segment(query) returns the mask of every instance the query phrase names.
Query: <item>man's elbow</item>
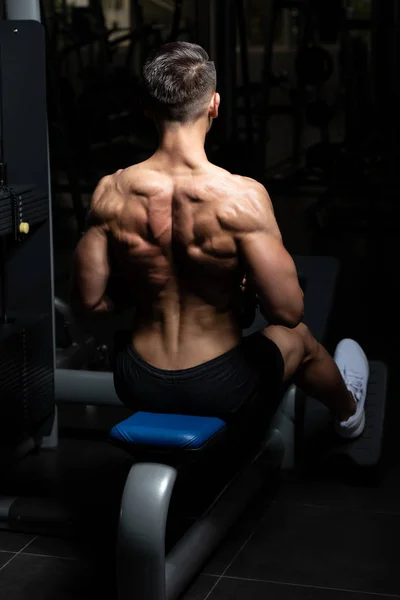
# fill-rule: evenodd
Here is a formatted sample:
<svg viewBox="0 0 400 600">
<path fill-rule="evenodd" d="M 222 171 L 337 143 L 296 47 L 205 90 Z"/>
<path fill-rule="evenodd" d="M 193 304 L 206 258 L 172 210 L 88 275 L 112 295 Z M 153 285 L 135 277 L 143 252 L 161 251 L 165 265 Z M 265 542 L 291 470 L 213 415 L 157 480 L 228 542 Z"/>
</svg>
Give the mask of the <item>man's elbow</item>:
<svg viewBox="0 0 400 600">
<path fill-rule="evenodd" d="M 290 329 L 295 329 L 302 321 L 304 317 L 304 303 L 302 302 L 295 305 L 297 306 L 286 307 L 280 310 L 276 311 L 272 318 L 270 320 L 271 324 L 283 326 Z"/>
<path fill-rule="evenodd" d="M 304 317 L 304 312 L 294 314 L 287 316 L 282 324 L 284 326 L 287 328 L 291 329 L 295 329 L 302 321 Z"/>
<path fill-rule="evenodd" d="M 87 318 L 94 314 L 101 313 L 111 312 L 112 308 L 110 304 L 106 301 L 102 301 L 96 304 L 82 303 L 76 303 L 71 305 L 72 313 L 78 318 L 82 319 Z"/>
</svg>

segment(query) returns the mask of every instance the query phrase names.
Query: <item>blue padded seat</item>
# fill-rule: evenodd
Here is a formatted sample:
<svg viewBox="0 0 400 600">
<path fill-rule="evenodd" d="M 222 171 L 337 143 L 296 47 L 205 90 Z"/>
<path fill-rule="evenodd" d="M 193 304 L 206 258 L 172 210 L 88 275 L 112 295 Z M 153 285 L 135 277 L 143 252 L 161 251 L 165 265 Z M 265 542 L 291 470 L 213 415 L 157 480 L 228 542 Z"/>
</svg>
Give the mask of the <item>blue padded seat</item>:
<svg viewBox="0 0 400 600">
<path fill-rule="evenodd" d="M 149 447 L 156 449 L 185 450 L 199 450 L 226 427 L 226 423 L 218 418 L 171 414 L 165 414 L 138 412 L 132 416 L 113 427 L 110 433 L 110 441 L 123 445 Z"/>
</svg>

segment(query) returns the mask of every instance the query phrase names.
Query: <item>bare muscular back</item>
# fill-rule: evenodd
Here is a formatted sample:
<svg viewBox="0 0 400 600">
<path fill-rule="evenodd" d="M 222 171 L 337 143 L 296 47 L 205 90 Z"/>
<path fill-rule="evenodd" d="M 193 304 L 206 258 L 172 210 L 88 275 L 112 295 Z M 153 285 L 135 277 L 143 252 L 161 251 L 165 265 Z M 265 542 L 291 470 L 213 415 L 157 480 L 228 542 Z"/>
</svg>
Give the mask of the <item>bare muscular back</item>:
<svg viewBox="0 0 400 600">
<path fill-rule="evenodd" d="M 103 267 L 111 277 L 115 277 L 137 309 L 132 328 L 133 343 L 138 353 L 150 364 L 163 369 L 183 369 L 192 367 L 212 359 L 240 344 L 241 328 L 239 319 L 240 283 L 246 267 L 241 249 L 241 237 L 249 235 L 249 256 L 257 250 L 251 236 L 267 226 L 269 238 L 274 238 L 283 247 L 270 202 L 260 190 L 262 186 L 251 180 L 233 175 L 209 163 L 196 168 L 183 165 L 166 170 L 154 157 L 144 163 L 128 168 L 102 180 L 93 197 L 91 208 L 93 235 L 101 236 L 107 245 L 107 258 Z M 82 244 L 88 262 L 89 247 Z M 98 260 L 93 253 L 92 260 Z"/>
<path fill-rule="evenodd" d="M 218 218 L 225 201 L 237 194 L 237 188 L 242 185 L 240 180 L 213 166 L 197 171 L 182 168 L 167 175 L 149 161 L 121 172 L 104 183 L 104 190 L 99 198 L 97 210 L 101 211 L 101 204 L 115 207 L 108 223 L 111 266 L 123 279 L 127 292 L 135 298 L 137 311 L 133 326 L 133 344 L 144 359 L 161 368 L 171 369 L 191 367 L 222 354 L 239 343 L 241 332 L 238 316 L 238 303 L 242 270 L 239 265 L 238 252 L 233 234 L 222 225 Z"/>
</svg>

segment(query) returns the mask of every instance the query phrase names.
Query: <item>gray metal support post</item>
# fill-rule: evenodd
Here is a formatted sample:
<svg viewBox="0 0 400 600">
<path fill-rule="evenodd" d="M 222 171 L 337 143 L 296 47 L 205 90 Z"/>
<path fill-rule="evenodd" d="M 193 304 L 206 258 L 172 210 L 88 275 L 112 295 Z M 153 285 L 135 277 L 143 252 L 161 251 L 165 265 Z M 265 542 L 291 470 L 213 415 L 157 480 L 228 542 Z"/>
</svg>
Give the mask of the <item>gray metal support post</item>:
<svg viewBox="0 0 400 600">
<path fill-rule="evenodd" d="M 39 0 L 6 0 L 5 2 L 7 10 L 7 16 L 8 20 L 35 20 L 40 22 L 41 20 L 40 4 Z"/>
<path fill-rule="evenodd" d="M 274 37 L 276 24 L 277 6 L 276 0 L 270 0 L 266 5 L 265 23 L 264 28 L 265 32 L 264 51 L 264 55 L 262 71 L 262 110 L 260 115 L 258 133 L 260 142 L 258 152 L 258 169 L 260 173 L 265 173 L 267 166 L 268 124 L 269 126 L 271 85 L 272 65 Z"/>
<path fill-rule="evenodd" d="M 250 501 L 260 489 L 267 478 L 271 468 L 276 468 L 281 464 L 284 449 L 283 440 L 279 432 L 271 431 L 266 440 L 261 451 L 248 466 L 238 473 L 234 479 L 223 490 L 209 509 L 186 533 L 166 557 L 165 552 L 165 533 L 171 497 L 177 474 L 175 469 L 165 464 L 143 463 L 134 465 L 131 469 L 124 490 L 121 508 L 117 550 L 117 575 L 119 600 L 176 600 L 183 592 Z"/>
<path fill-rule="evenodd" d="M 145 464 L 139 463 L 132 467 L 126 482 L 122 500 L 118 534 L 117 551 L 118 600 L 129 600 L 134 598 L 146 600 L 166 600 L 165 547 L 165 535 L 167 519 L 171 496 L 178 472 L 170 466 L 159 464 Z"/>
<path fill-rule="evenodd" d="M 100 406 L 123 406 L 116 393 L 113 381 L 113 374 L 110 372 L 101 372 L 81 370 L 65 369 L 55 369 L 55 397 L 57 405 L 66 404 L 74 404 Z"/>
<path fill-rule="evenodd" d="M 237 476 L 222 493 L 204 516 L 194 524 L 168 555 L 166 563 L 166 580 L 167 600 L 176 600 L 184 591 L 195 575 L 203 566 L 209 556 L 218 546 L 232 525 L 239 517 L 251 500 L 260 490 L 267 476 L 268 472 L 262 459 L 265 451 L 262 451 L 259 456 L 255 458 L 254 462 L 242 471 Z"/>
<path fill-rule="evenodd" d="M 212 60 L 216 60 L 216 0 L 196 0 L 194 10 L 195 8 L 194 20 L 196 24 L 196 37 L 195 41 L 203 47 L 209 54 Z"/>
<path fill-rule="evenodd" d="M 224 110 L 221 114 L 223 136 L 225 144 L 229 144 L 235 139 L 237 132 L 237 93 L 236 88 L 237 84 L 236 37 L 236 8 L 234 0 L 220 0 L 216 6 L 217 54 L 217 67 L 219 87 L 224 105 Z"/>
</svg>

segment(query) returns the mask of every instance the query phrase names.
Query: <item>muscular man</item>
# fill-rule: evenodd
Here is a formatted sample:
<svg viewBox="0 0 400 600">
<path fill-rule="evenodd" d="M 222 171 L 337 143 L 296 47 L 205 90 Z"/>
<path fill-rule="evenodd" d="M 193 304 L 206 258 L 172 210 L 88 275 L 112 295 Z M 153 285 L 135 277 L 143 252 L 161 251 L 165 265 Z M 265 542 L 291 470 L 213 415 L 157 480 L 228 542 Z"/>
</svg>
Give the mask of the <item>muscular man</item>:
<svg viewBox="0 0 400 600">
<path fill-rule="evenodd" d="M 158 151 L 148 160 L 101 179 L 92 199 L 88 229 L 78 245 L 75 255 L 71 302 L 76 312 L 112 311 L 116 300 L 108 290 L 109 279 L 114 277 L 127 302 L 135 302 L 136 308 L 129 342 L 117 355 L 114 377 L 117 394 L 126 405 L 141 410 L 233 417 L 257 399 L 264 403 L 272 403 L 288 382 L 294 382 L 308 394 L 324 403 L 332 411 L 337 432 L 343 437 L 354 438 L 361 434 L 365 425 L 364 407 L 368 377 L 368 363 L 362 349 L 350 339 L 339 343 L 334 360 L 315 339 L 303 322 L 303 297 L 293 260 L 284 247 L 268 193 L 262 185 L 251 179 L 234 175 L 210 163 L 204 149 L 205 137 L 218 113 L 221 98 L 217 92 L 215 66 L 201 46 L 178 42 L 163 46 L 148 59 L 143 71 L 146 113 L 154 119 L 160 138 Z M 258 296 L 260 305 L 271 326 L 243 341 L 238 297 L 244 274 Z"/>
</svg>

